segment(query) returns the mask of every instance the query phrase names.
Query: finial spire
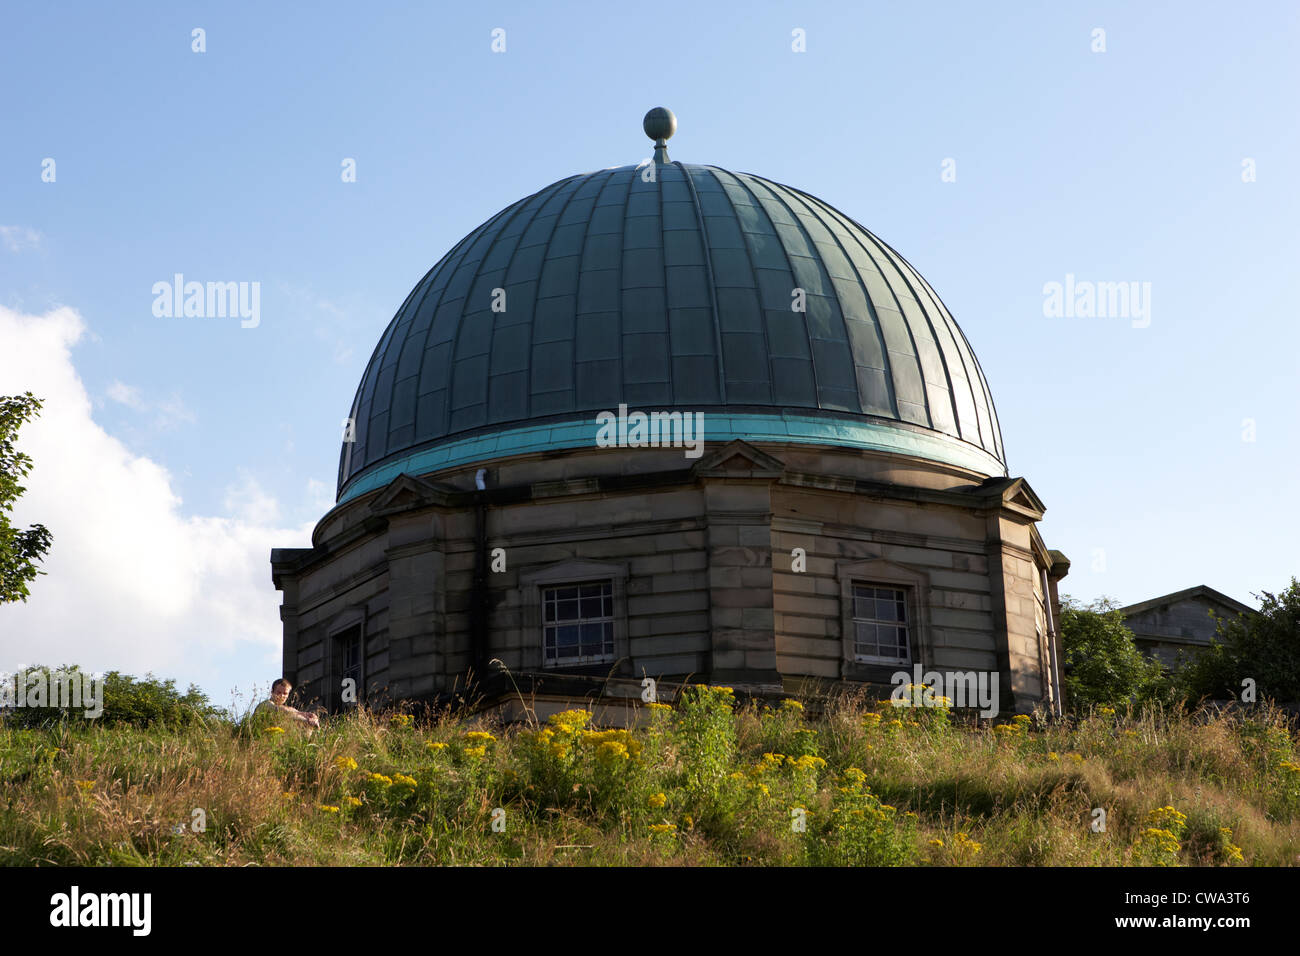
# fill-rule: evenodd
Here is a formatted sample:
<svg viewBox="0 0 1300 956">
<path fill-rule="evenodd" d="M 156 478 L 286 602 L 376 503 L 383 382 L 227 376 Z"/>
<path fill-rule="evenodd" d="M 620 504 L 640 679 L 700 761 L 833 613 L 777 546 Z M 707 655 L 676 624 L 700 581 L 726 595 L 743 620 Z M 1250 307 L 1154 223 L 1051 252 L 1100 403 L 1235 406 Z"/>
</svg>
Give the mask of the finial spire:
<svg viewBox="0 0 1300 956">
<path fill-rule="evenodd" d="M 673 136 L 677 128 L 677 119 L 670 109 L 662 107 L 657 107 L 650 110 L 645 116 L 643 122 L 643 129 L 647 136 L 655 141 L 654 160 L 656 164 L 666 164 L 670 162 L 667 152 L 667 145 L 666 140 Z"/>
</svg>

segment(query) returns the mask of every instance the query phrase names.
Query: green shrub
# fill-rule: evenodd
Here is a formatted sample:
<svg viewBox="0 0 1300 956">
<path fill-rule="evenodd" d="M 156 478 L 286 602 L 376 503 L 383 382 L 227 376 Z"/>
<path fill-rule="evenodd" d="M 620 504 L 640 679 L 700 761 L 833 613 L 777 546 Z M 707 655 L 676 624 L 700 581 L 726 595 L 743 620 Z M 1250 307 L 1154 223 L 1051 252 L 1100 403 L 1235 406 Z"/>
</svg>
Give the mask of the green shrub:
<svg viewBox="0 0 1300 956">
<path fill-rule="evenodd" d="M 177 728 L 223 720 L 225 715 L 193 684 L 183 693 L 176 689 L 175 680 L 159 680 L 148 674 L 141 680 L 117 671 L 108 671 L 102 678 L 102 713 L 96 718 L 86 717 L 86 711 L 96 709 L 85 699 L 79 707 L 15 707 L 4 714 L 5 725 L 13 727 L 49 727 L 62 722 L 79 722 L 83 720 L 101 726 L 131 725 L 141 727 L 159 725 Z M 56 668 L 34 665 L 24 669 L 29 687 L 36 680 L 44 681 L 47 686 L 77 674 L 83 681 L 87 697 L 95 685 L 90 682 L 88 674 L 76 666 Z M 47 695 L 47 703 L 52 703 L 52 695 Z"/>
</svg>

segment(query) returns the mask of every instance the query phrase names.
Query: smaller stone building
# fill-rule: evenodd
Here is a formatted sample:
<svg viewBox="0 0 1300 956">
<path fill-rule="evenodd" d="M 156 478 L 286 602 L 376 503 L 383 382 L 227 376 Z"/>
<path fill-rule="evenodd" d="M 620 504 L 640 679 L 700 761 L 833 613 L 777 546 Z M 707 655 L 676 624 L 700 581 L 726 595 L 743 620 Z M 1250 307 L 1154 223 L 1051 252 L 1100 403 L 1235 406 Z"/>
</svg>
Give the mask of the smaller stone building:
<svg viewBox="0 0 1300 956">
<path fill-rule="evenodd" d="M 1180 651 L 1196 652 L 1208 646 L 1217 633 L 1217 626 L 1209 611 L 1226 618 L 1255 613 L 1254 609 L 1205 585 L 1201 585 L 1121 608 L 1127 625 L 1134 632 L 1136 645 L 1145 656 L 1157 659 L 1168 669 L 1176 663 Z"/>
</svg>

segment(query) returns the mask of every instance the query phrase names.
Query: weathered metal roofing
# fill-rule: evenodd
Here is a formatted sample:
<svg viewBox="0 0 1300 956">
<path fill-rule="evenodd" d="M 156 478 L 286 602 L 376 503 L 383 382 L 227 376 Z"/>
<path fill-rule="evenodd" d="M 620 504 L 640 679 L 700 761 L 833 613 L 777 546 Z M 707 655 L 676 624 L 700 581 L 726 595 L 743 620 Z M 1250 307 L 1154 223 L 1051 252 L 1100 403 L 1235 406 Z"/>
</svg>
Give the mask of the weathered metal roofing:
<svg viewBox="0 0 1300 956">
<path fill-rule="evenodd" d="M 807 193 L 752 175 L 681 163 L 654 164 L 652 177 L 641 167 L 623 166 L 564 179 L 502 210 L 459 242 L 417 285 L 387 327 L 369 363 L 351 408 L 355 442 L 345 442 L 340 459 L 339 498 L 365 473 L 402 467 L 444 445 L 554 423 L 593 421 L 596 413 L 626 403 L 633 408 L 800 417 L 926 433 L 949 440 L 920 446 L 953 449 L 953 454 L 915 452 L 926 457 L 987 464 L 986 474 L 1005 474 L 1005 460 L 991 393 L 966 338 L 928 283 L 894 250 L 847 216 Z M 487 441 L 484 459 L 498 454 Z"/>
</svg>

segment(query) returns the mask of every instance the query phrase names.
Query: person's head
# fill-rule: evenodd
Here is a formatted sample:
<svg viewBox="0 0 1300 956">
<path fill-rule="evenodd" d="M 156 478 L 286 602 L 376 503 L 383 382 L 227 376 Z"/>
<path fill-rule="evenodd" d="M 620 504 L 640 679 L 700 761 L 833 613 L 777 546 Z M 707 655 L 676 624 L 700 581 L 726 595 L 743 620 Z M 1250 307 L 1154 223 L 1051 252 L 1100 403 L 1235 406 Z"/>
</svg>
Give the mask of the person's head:
<svg viewBox="0 0 1300 956">
<path fill-rule="evenodd" d="M 286 680 L 282 678 L 274 682 L 271 689 L 271 700 L 278 704 L 283 704 L 287 699 L 293 686 Z"/>
</svg>

